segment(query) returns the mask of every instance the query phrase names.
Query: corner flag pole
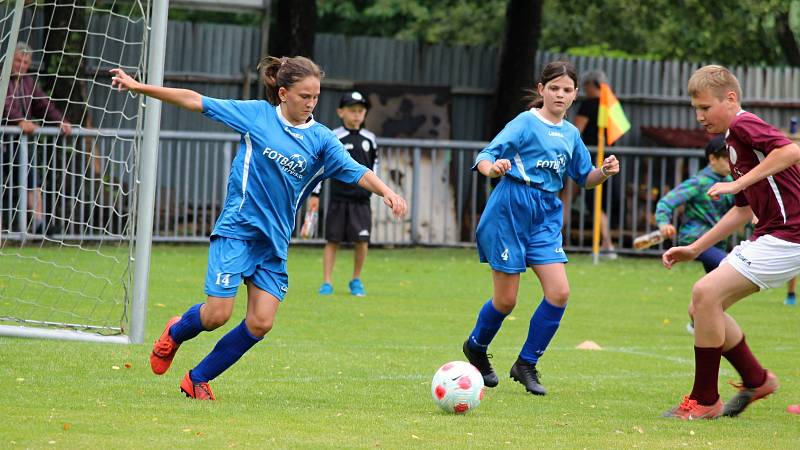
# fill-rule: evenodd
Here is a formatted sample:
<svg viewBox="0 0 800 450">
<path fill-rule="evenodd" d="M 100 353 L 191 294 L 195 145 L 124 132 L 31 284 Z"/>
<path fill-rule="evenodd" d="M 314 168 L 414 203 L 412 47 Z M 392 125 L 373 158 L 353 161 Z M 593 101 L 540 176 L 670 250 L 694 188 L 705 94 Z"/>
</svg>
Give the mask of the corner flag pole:
<svg viewBox="0 0 800 450">
<path fill-rule="evenodd" d="M 602 183 L 594 187 L 594 193 L 593 228 L 592 250 L 593 256 L 593 262 L 596 266 L 599 262 L 600 231 L 601 227 L 602 203 L 602 190 L 603 186 Z M 596 161 L 596 167 L 602 167 L 604 158 L 605 128 L 599 126 L 598 131 L 598 141 Z"/>
</svg>

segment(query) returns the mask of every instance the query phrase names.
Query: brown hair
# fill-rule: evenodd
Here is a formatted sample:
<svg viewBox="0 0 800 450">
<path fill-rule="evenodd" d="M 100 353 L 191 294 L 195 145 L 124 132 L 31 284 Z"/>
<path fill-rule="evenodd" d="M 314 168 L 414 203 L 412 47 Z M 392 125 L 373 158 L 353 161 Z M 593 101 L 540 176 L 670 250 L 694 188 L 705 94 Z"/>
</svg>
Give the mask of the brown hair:
<svg viewBox="0 0 800 450">
<path fill-rule="evenodd" d="M 695 71 L 689 79 L 687 88 L 690 96 L 694 97 L 705 91 L 710 91 L 718 100 L 723 100 L 727 92 L 733 91 L 736 95 L 737 101 L 741 101 L 741 88 L 737 79 L 727 68 L 717 65 L 707 65 Z"/>
<path fill-rule="evenodd" d="M 551 81 L 564 75 L 568 76 L 572 79 L 576 89 L 578 85 L 578 79 L 575 67 L 568 61 L 554 61 L 547 64 L 542 71 L 539 79 L 537 83 L 544 85 Z M 543 105 L 543 98 L 539 96 L 538 91 L 535 86 L 534 88 L 526 98 L 530 102 L 528 107 L 537 108 L 541 108 Z"/>
<path fill-rule="evenodd" d="M 281 101 L 278 95 L 278 90 L 282 87 L 288 89 L 296 83 L 310 76 L 313 76 L 321 80 L 324 76 L 324 72 L 312 60 L 301 56 L 276 58 L 278 57 L 267 56 L 258 63 L 257 68 L 262 81 L 267 89 L 267 100 L 273 105 L 278 105 Z"/>
</svg>

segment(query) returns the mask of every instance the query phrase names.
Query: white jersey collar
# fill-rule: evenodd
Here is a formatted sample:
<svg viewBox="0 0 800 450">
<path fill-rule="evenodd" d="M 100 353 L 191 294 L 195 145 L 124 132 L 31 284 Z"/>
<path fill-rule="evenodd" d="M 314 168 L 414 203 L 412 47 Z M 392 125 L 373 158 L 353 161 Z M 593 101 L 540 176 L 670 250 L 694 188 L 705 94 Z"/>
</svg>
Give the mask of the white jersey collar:
<svg viewBox="0 0 800 450">
<path fill-rule="evenodd" d="M 539 109 L 535 108 L 531 108 L 529 111 L 537 118 L 544 123 L 551 126 L 562 126 L 563 122 L 563 119 L 561 120 L 557 123 L 552 122 L 549 120 L 543 117 L 540 112 Z"/>
<path fill-rule="evenodd" d="M 284 125 L 294 128 L 302 129 L 306 129 L 314 125 L 315 121 L 312 114 L 307 122 L 303 124 L 299 125 L 294 125 L 289 122 L 282 114 L 281 110 L 280 105 L 275 106 L 276 112 L 279 119 Z"/>
</svg>

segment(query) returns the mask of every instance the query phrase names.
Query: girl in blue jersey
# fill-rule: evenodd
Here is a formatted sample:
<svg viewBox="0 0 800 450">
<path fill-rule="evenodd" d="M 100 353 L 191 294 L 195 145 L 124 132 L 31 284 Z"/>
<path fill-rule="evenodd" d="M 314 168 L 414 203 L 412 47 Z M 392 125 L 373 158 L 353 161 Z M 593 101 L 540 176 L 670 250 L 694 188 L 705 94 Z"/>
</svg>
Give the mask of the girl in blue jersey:
<svg viewBox="0 0 800 450">
<path fill-rule="evenodd" d="M 207 400 L 216 399 L 208 383 L 221 374 L 270 331 L 280 303 L 288 289 L 286 262 L 290 237 L 298 206 L 321 179 L 332 177 L 343 182 L 356 184 L 383 197 L 386 204 L 398 218 L 406 213 L 406 202 L 383 183 L 374 173 L 352 159 L 334 134 L 326 127 L 314 121 L 312 113 L 320 94 L 320 81 L 324 74 L 314 62 L 304 57 L 282 58 L 266 57 L 259 63 L 258 70 L 267 88 L 268 101 L 219 100 L 203 96 L 191 90 L 161 87 L 139 83 L 119 69 L 112 69 L 112 86 L 150 96 L 205 115 L 229 126 L 241 134 L 240 148 L 231 167 L 225 204 L 212 232 L 205 286 L 206 302 L 192 306 L 182 315 L 170 319 L 159 339 L 155 342 L 150 359 L 153 372 L 160 375 L 167 371 L 179 346 L 203 331 L 211 331 L 225 324 L 231 316 L 238 287 L 243 281 L 247 287 L 247 310 L 245 320 L 220 339 L 210 354 L 184 376 L 179 388 L 189 397 Z"/>
<path fill-rule="evenodd" d="M 463 346 L 464 355 L 481 371 L 486 387 L 494 387 L 500 382 L 490 363 L 487 348 L 501 326 L 504 319 L 516 305 L 521 274 L 531 267 L 540 281 L 544 296 L 530 321 L 529 333 L 520 353 L 510 372 L 511 378 L 523 384 L 529 393 L 545 396 L 546 392 L 540 383 L 536 365 L 559 326 L 569 295 L 569 287 L 564 265 L 567 259 L 562 247 L 562 206 L 558 194 L 567 175 L 583 187 L 592 188 L 619 172 L 619 163 L 613 155 L 605 159 L 601 169 L 594 168 L 587 150 L 576 127 L 563 119 L 577 92 L 577 77 L 574 67 L 568 62 L 559 61 L 549 63 L 541 74 L 532 108 L 518 115 L 478 155 L 473 169 L 490 178 L 503 177 L 490 196 L 477 228 L 477 241 L 480 260 L 491 264 L 493 280 L 493 297 L 485 303 L 479 313 L 475 327 Z"/>
</svg>

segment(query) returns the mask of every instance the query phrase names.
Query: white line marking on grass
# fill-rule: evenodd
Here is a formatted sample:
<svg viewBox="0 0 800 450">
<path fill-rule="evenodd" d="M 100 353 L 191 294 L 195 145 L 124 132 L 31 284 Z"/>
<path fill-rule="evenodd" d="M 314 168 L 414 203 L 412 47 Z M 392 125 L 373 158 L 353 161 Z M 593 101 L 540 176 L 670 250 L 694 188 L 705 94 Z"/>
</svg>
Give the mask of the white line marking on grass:
<svg viewBox="0 0 800 450">
<path fill-rule="evenodd" d="M 692 360 L 685 358 L 672 356 L 668 356 L 663 354 L 649 352 L 641 350 L 637 350 L 631 347 L 620 347 L 616 348 L 612 347 L 604 347 L 604 350 L 612 352 L 642 356 L 673 362 L 677 364 L 684 365 L 694 366 L 695 362 Z M 721 367 L 719 373 L 724 376 L 733 376 L 737 374 L 726 368 Z"/>
</svg>

